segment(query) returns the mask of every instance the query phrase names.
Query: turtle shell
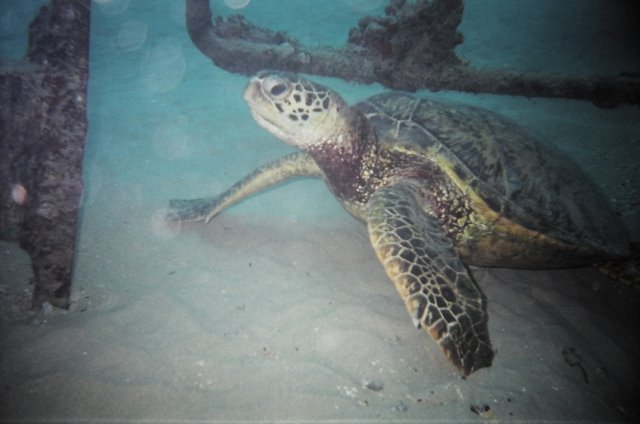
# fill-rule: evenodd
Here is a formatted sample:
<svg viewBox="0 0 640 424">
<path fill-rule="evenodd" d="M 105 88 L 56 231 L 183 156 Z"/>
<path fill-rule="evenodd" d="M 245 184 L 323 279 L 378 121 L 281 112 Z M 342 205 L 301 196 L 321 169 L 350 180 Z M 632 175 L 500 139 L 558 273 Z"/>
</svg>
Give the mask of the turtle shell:
<svg viewBox="0 0 640 424">
<path fill-rule="evenodd" d="M 568 158 L 552 147 L 546 146 L 534 139 L 515 123 L 491 111 L 466 105 L 441 102 L 397 92 L 389 92 L 372 97 L 356 106 L 371 122 L 383 146 L 403 144 L 413 153 L 432 161 L 448 175 L 454 177 L 459 188 L 466 192 L 473 191 L 493 211 L 515 224 L 568 244 L 588 248 L 596 256 L 609 257 L 628 256 L 629 242 L 625 228 L 611 210 L 604 197 L 584 173 Z"/>
</svg>

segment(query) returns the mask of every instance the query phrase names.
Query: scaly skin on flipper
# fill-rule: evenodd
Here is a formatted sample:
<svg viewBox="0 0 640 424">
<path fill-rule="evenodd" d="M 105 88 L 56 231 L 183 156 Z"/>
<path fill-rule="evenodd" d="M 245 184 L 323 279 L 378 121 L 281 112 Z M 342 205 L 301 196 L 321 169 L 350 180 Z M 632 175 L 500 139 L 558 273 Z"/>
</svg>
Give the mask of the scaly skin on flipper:
<svg viewBox="0 0 640 424">
<path fill-rule="evenodd" d="M 406 182 L 382 188 L 372 195 L 367 205 L 368 225 L 371 243 L 386 271 L 403 299 L 416 328 L 423 327 L 437 342 L 449 360 L 465 375 L 490 364 L 494 355 L 488 335 L 486 308 L 484 298 L 456 251 L 449 237 L 434 215 L 422 211 L 416 197 L 416 189 Z"/>
<path fill-rule="evenodd" d="M 170 208 L 167 214 L 167 220 L 172 221 L 190 222 L 197 221 L 209 221 L 223 210 L 249 196 L 292 178 L 307 176 L 314 177 L 321 177 L 323 173 L 312 158 L 304 152 L 296 152 L 262 166 L 236 183 L 225 192 L 217 196 L 196 199 L 182 200 L 170 200 Z"/>
</svg>

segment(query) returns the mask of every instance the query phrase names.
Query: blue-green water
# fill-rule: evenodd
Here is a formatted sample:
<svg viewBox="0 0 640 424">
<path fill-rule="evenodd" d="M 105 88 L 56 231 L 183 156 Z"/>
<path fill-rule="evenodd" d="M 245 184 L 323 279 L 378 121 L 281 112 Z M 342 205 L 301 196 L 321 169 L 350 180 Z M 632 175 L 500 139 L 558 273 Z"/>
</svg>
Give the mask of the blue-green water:
<svg viewBox="0 0 640 424">
<path fill-rule="evenodd" d="M 481 421 L 469 406 L 487 404 L 497 420 L 619 420 L 626 396 L 637 386 L 637 340 L 600 294 L 610 282 L 593 270 L 551 271 L 474 270 L 489 301 L 490 329 L 497 353 L 494 365 L 461 381 L 426 334 L 414 330 L 399 298 L 371 251 L 365 229 L 345 213 L 321 181 L 302 180 L 251 198 L 207 224 L 189 224 L 176 231 L 161 222 L 168 199 L 215 195 L 257 166 L 292 150 L 255 124 L 241 95 L 248 78 L 216 68 L 189 40 L 184 21 L 182 1 L 102 0 L 92 2 L 89 98 L 89 129 L 84 162 L 85 185 L 74 285 L 74 311 L 47 316 L 30 325 L 3 323 L 1 375 L 6 382 L 0 403 L 13 418 L 149 420 L 277 420 L 342 422 L 347 420 L 421 422 L 430 420 Z M 640 66 L 630 2 L 601 0 L 532 1 L 467 0 L 461 29 L 466 39 L 457 52 L 475 66 L 547 73 L 614 75 L 623 70 L 638 71 Z M 640 155 L 640 112 L 636 105 L 603 111 L 586 102 L 438 92 L 435 96 L 479 105 L 511 117 L 547 143 L 554 144 L 574 158 L 605 192 L 637 240 L 640 236 L 637 159 Z M 215 14 L 241 13 L 257 25 L 288 32 L 308 46 L 342 44 L 363 14 L 380 14 L 386 3 L 381 0 L 255 0 L 235 11 L 218 0 L 211 2 Z M 3 60 L 17 61 L 26 49 L 24 29 L 37 9 L 32 3 L 1 1 L 1 50 Z M 313 78 L 335 89 L 352 103 L 385 89 L 377 85 L 363 86 L 329 78 Z M 563 348 L 576 348 L 589 379 L 562 357 Z M 3 273 L 2 287 L 27 284 Z M 21 256 L 3 245 L 9 259 L 22 263 Z"/>
</svg>

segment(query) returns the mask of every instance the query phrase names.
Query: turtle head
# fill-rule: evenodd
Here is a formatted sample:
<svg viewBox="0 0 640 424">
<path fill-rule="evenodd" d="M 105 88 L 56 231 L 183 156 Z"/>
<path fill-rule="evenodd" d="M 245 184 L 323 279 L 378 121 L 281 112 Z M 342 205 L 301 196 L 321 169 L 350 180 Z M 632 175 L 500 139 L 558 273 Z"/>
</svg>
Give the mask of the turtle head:
<svg viewBox="0 0 640 424">
<path fill-rule="evenodd" d="M 303 79 L 294 74 L 266 71 L 262 71 L 252 78 L 245 90 L 244 97 L 248 104 L 255 120 L 263 127 L 288 144 L 302 149 L 329 141 L 342 142 L 345 137 L 345 132 L 349 127 L 348 121 L 350 108 L 340 96 L 332 90 L 319 84 L 313 83 Z"/>
</svg>

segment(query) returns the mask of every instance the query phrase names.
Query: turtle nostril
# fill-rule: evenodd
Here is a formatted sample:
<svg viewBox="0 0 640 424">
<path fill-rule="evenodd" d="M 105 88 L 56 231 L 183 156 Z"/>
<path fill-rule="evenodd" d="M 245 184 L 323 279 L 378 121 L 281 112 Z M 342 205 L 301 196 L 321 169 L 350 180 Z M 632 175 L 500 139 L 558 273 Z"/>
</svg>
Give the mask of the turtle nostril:
<svg viewBox="0 0 640 424">
<path fill-rule="evenodd" d="M 287 88 L 285 84 L 276 84 L 269 90 L 270 94 L 277 97 L 287 90 Z"/>
</svg>

